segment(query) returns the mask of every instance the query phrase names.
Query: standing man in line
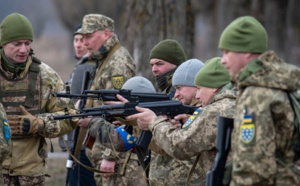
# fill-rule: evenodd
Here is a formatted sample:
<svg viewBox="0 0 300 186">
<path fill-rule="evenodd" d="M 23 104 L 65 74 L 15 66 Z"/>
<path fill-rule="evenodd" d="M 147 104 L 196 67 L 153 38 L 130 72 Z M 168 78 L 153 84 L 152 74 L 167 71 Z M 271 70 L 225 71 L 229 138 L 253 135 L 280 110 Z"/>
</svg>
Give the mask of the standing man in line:
<svg viewBox="0 0 300 186">
<path fill-rule="evenodd" d="M 268 51 L 268 37 L 265 28 L 254 18 L 250 16 L 244 16 L 236 19 L 225 28 L 219 40 L 219 47 L 223 52 L 222 62 L 228 70 L 232 80 L 236 85 L 240 93 L 237 99 L 237 110 L 234 123 L 234 130 L 232 136 L 232 175 L 230 185 L 300 185 L 299 176 L 300 172 L 294 165 L 295 151 L 293 150 L 295 130 L 299 130 L 294 127 L 294 114 L 289 96 L 289 93 L 296 91 L 299 86 L 300 78 L 300 71 L 297 67 L 287 64 L 272 51 Z"/>
<path fill-rule="evenodd" d="M 201 100 L 202 107 L 196 110 L 192 116 L 185 122 L 181 129 L 170 123 L 168 119 L 163 116 L 156 116 L 154 112 L 146 108 L 135 107 L 140 113 L 127 117 L 128 120 L 137 119 L 137 122 L 141 130 L 150 130 L 156 143 L 169 155 L 180 160 L 187 160 L 197 155 L 200 157 L 199 162 L 197 166 L 195 174 L 198 175 L 198 182 L 191 183 L 187 183 L 187 175 L 180 185 L 205 185 L 206 172 L 210 169 L 214 161 L 216 154 L 215 144 L 217 127 L 217 119 L 219 115 L 232 118 L 234 116 L 235 92 L 232 88 L 229 75 L 227 71 L 220 62 L 221 58 L 213 58 L 205 62 L 205 64 L 197 74 L 194 81 L 198 91 L 197 90 L 196 98 Z M 183 174 L 179 174 L 175 177 L 179 177 Z M 167 182 L 161 178 L 167 185 Z"/>
<path fill-rule="evenodd" d="M 171 39 L 167 39 L 160 42 L 154 46 L 150 53 L 150 63 L 152 66 L 152 72 L 155 77 L 157 85 L 160 91 L 169 94 L 170 98 L 174 97 L 176 90 L 172 85 L 172 79 L 175 74 L 174 73 L 179 65 L 186 61 L 186 56 L 184 51 L 182 47 L 176 40 Z M 152 139 L 149 147 L 151 151 L 151 155 L 149 175 L 149 185 L 164 185 L 172 183 L 179 185 L 185 181 L 185 178 L 188 174 L 191 164 L 189 161 L 182 161 L 174 158 L 165 153 L 165 151 L 158 146 L 156 140 Z M 181 74 L 175 76 L 174 85 L 180 85 L 180 78 L 185 79 Z M 188 62 L 182 66 L 182 70 L 189 65 L 187 64 L 195 64 Z M 194 66 L 196 70 L 197 67 L 198 71 L 201 67 L 201 63 Z M 181 96 L 175 95 L 179 98 Z M 181 176 L 177 175 L 181 174 Z M 182 72 L 181 70 L 178 71 Z"/>
<path fill-rule="evenodd" d="M 87 50 L 83 42 L 83 35 L 77 32 L 79 32 L 81 28 L 81 25 L 76 28 L 76 29 L 73 35 L 73 46 L 75 54 L 75 57 L 78 61 L 75 66 L 66 85 L 70 86 L 70 90 L 71 94 L 82 94 L 81 90 L 85 72 L 94 73 L 96 64 L 94 61 L 88 61 L 88 57 Z M 67 181 L 69 186 L 77 186 L 84 185 L 95 186 L 96 184 L 94 178 L 94 173 L 84 168 L 80 165 L 74 162 L 73 163 L 72 168 L 68 169 L 67 174 Z M 59 137 L 59 145 L 63 151 L 67 151 L 65 144 L 67 145 L 69 150 L 72 152 L 74 147 L 74 137 L 75 130 L 67 134 L 62 137 Z M 85 165 L 91 167 L 92 165 L 85 152 L 85 146 L 83 145 L 80 151 L 79 156 L 79 161 Z M 72 100 L 75 102 L 78 100 L 74 99 Z M 64 140 L 65 137 L 65 142 Z"/>
<path fill-rule="evenodd" d="M 7 114 L 7 118 L 12 132 L 12 141 L 11 139 L 12 151 L 5 159 L 3 163 L 4 185 L 19 185 L 23 186 L 34 185 L 45 185 L 45 178 L 47 175 L 47 162 L 46 162 L 48 150 L 45 138 L 54 138 L 65 134 L 73 130 L 77 126 L 78 119 L 70 119 L 58 121 L 51 121 L 48 116 L 57 115 L 63 115 L 65 107 L 72 113 L 76 113 L 72 101 L 68 99 L 51 97 L 51 92 L 59 92 L 64 90 L 62 80 L 54 70 L 34 56 L 31 48 L 31 44 L 33 40 L 33 29 L 31 24 L 25 16 L 17 13 L 12 13 L 4 18 L 0 26 L 1 38 L 0 63 L 0 99 Z"/>
<path fill-rule="evenodd" d="M 90 88 L 91 90 L 104 89 L 120 89 L 126 80 L 134 76 L 135 74 L 135 66 L 132 58 L 127 49 L 121 46 L 117 36 L 114 32 L 114 21 L 109 17 L 99 14 L 89 14 L 84 16 L 81 30 L 77 33 L 83 34 L 83 40 L 89 54 L 89 61 L 96 61 L 96 71 L 92 78 L 92 84 Z M 96 167 L 102 171 L 114 172 L 117 157 L 111 149 L 107 149 L 102 146 L 99 141 L 96 141 L 91 152 L 87 151 L 88 155 Z M 79 120 L 79 126 L 86 126 L 90 124 L 101 122 L 101 118 L 94 117 L 94 118 L 89 117 L 87 118 L 83 118 Z M 110 174 L 103 174 L 104 178 L 102 183 L 101 175 L 96 173 L 95 174 L 96 184 L 99 185 L 105 184 L 110 178 Z M 95 107 L 104 104 L 99 100 L 89 100 L 86 105 L 86 107 Z"/>
<path fill-rule="evenodd" d="M 170 98 L 173 98 L 175 91 L 173 87 L 172 89 L 172 78 L 173 74 L 178 66 L 185 61 L 186 61 L 186 56 L 184 51 L 182 47 L 176 40 L 171 39 L 167 39 L 160 42 L 153 47 L 150 53 L 150 64 L 152 67 L 152 72 L 155 78 L 156 83 L 158 88 L 160 91 L 170 95 Z"/>
</svg>

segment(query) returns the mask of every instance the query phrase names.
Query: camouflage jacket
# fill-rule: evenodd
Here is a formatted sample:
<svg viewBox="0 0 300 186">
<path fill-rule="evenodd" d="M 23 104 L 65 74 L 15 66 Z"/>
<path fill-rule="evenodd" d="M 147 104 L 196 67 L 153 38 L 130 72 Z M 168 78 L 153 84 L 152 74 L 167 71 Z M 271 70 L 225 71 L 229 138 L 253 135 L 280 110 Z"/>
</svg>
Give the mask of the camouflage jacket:
<svg viewBox="0 0 300 186">
<path fill-rule="evenodd" d="M 127 49 L 122 46 L 116 50 L 110 57 L 101 72 L 100 76 L 96 75 L 93 81 L 93 85 L 95 90 L 100 89 L 120 89 L 126 80 L 127 81 L 131 77 L 135 76 L 135 65 L 132 58 Z M 116 35 L 112 35 L 112 37 L 107 40 L 104 44 L 102 48 L 103 49 L 108 52 L 105 56 L 100 52 L 94 52 L 90 58 L 97 61 L 98 69 L 97 67 L 96 74 L 101 67 L 101 65 L 112 50 L 114 46 L 120 43 Z M 113 153 L 111 149 L 105 149 L 96 138 L 96 141 L 93 147 L 92 152 L 92 158 L 94 163 L 98 164 L 101 159 L 104 158 L 108 160 L 115 160 L 115 153 Z M 89 124 L 90 128 L 90 134 L 97 133 L 93 128 L 98 126 L 95 126 L 103 120 L 99 117 L 94 117 Z M 96 99 L 93 103 L 93 107 L 97 106 L 102 105 L 102 102 Z"/>
<path fill-rule="evenodd" d="M 178 159 L 185 160 L 197 155 L 201 155 L 197 166 L 194 175 L 197 175 L 200 179 L 196 185 L 205 185 L 206 172 L 211 168 L 215 157 L 216 151 L 214 150 L 216 137 L 217 123 L 217 117 L 220 115 L 233 118 L 235 111 L 234 112 L 235 105 L 236 91 L 229 86 L 224 86 L 217 94 L 213 96 L 209 104 L 205 107 L 197 110 L 184 125 L 182 129 L 178 129 L 167 121 L 168 120 L 162 117 L 157 117 L 149 126 L 149 128 L 152 132 L 155 142 L 169 155 Z M 189 170 L 176 175 L 175 177 L 187 177 Z M 175 182 L 174 184 L 179 184 Z M 186 184 L 186 182 L 181 184 Z"/>
<path fill-rule="evenodd" d="M 270 51 L 263 54 L 257 59 L 252 61 L 233 78 L 240 92 L 237 101 L 237 110 L 234 125 L 234 131 L 232 135 L 232 145 L 233 165 L 231 186 L 238 185 L 300 185 L 299 180 L 291 166 L 293 163 L 294 154 L 292 145 L 294 129 L 294 115 L 286 92 L 295 91 L 299 85 L 300 79 L 300 69 L 292 65 L 286 64 L 282 59 L 278 58 L 274 52 Z"/>
<path fill-rule="evenodd" d="M 46 174 L 46 160 L 48 152 L 47 144 L 45 138 L 54 138 L 65 134 L 71 131 L 76 127 L 78 119 L 57 120 L 53 121 L 49 119 L 49 116 L 56 115 L 64 115 L 64 108 L 68 109 L 70 113 L 75 114 L 76 112 L 73 103 L 70 99 L 52 97 L 50 93 L 64 91 L 64 84 L 60 77 L 54 70 L 44 63 L 38 64 L 39 71 L 39 76 L 38 81 L 41 81 L 36 86 L 40 94 L 38 97 L 38 101 L 39 110 L 43 111 L 45 112 L 35 115 L 45 121 L 45 129 L 37 135 L 16 139 L 12 139 L 11 142 L 12 149 L 10 155 L 6 157 L 3 163 L 3 173 L 13 176 L 22 175 L 33 176 Z M 15 85 L 15 91 L 19 90 L 17 84 L 27 78 L 29 73 L 28 71 L 29 67 L 32 63 L 32 58 L 29 56 L 25 70 L 21 74 L 20 79 L 13 79 L 13 74 L 7 71 L 4 71 L 0 66 L 0 78 L 6 78 L 5 82 L 10 84 L 10 86 Z M 1 90 L 6 92 L 5 85 L 2 81 L 1 86 Z M 7 112 L 13 110 L 10 108 L 5 108 Z M 19 100 L 11 100 L 14 102 L 23 102 Z M 19 87 L 21 92 L 25 87 Z"/>
<path fill-rule="evenodd" d="M 11 142 L 11 137 L 10 130 L 6 117 L 6 113 L 1 103 L 0 104 L 0 175 L 1 181 L 0 179 L 0 184 L 3 184 L 2 181 L 3 180 L 2 175 L 2 163 L 6 157 L 9 153 Z"/>
</svg>

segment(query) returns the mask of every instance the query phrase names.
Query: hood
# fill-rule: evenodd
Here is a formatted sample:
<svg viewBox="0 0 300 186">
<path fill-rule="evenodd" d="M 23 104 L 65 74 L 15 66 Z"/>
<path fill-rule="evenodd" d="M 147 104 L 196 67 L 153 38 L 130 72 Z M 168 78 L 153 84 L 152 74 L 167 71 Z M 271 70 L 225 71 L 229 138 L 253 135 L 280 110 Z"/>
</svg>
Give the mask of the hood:
<svg viewBox="0 0 300 186">
<path fill-rule="evenodd" d="M 278 58 L 273 51 L 268 51 L 260 56 L 258 59 L 252 61 L 233 78 L 233 80 L 237 85 L 238 89 L 242 89 L 248 86 L 257 86 L 270 88 L 275 89 L 279 89 L 291 92 L 297 90 L 298 87 L 300 87 L 300 69 L 293 65 L 285 63 L 282 59 Z"/>
</svg>

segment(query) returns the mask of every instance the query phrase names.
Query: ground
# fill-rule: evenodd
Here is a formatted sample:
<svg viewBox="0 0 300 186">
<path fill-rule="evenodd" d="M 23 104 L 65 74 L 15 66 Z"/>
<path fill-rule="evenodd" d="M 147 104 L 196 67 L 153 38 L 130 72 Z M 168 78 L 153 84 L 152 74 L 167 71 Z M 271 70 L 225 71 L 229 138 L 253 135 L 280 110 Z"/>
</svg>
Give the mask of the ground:
<svg viewBox="0 0 300 186">
<path fill-rule="evenodd" d="M 63 157 L 49 158 L 47 160 L 48 170 L 49 174 L 51 177 L 46 179 L 46 185 L 49 186 L 61 186 L 65 185 L 66 175 L 66 167 L 67 155 Z M 61 151 L 60 148 L 58 144 L 58 138 L 53 138 L 55 139 L 51 139 L 54 149 L 54 153 L 60 153 L 61 155 Z M 50 141 L 51 140 L 47 139 L 48 147 L 50 150 Z"/>
</svg>

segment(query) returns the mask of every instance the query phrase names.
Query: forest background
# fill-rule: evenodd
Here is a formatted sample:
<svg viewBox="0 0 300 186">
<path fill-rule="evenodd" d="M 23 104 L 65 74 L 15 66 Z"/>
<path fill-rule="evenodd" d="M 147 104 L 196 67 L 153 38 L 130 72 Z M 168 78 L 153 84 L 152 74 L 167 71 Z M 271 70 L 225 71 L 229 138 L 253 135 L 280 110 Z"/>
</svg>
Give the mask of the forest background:
<svg viewBox="0 0 300 186">
<path fill-rule="evenodd" d="M 300 13 L 299 15 L 300 4 L 300 0 L 146 0 L 34 0 L 0 0 L 0 22 L 7 15 L 11 13 L 16 12 L 23 14 L 29 19 L 33 26 L 34 30 L 34 37 L 33 48 L 37 57 L 57 71 L 64 81 L 67 81 L 72 70 L 77 61 L 75 60 L 72 42 L 73 33 L 75 28 L 80 25 L 85 14 L 96 13 L 107 15 L 115 20 L 116 33 L 119 37 L 121 44 L 127 48 L 133 57 L 137 68 L 137 74 L 145 77 L 154 82 L 148 57 L 152 47 L 160 41 L 164 39 L 170 38 L 178 40 L 183 47 L 186 53 L 188 58 L 197 58 L 204 62 L 206 60 L 213 57 L 221 56 L 221 52 L 218 48 L 218 41 L 222 31 L 231 21 L 240 16 L 247 15 L 253 16 L 259 20 L 267 30 L 269 38 L 269 49 L 274 51 L 288 63 L 294 64 L 300 67 Z M 59 162 L 64 160 L 53 159 L 48 162 L 52 176 L 49 180 L 47 185 L 62 185 L 64 177 L 64 163 Z M 55 146 L 57 140 L 52 140 Z M 55 151 L 60 151 L 57 147 Z"/>
</svg>

